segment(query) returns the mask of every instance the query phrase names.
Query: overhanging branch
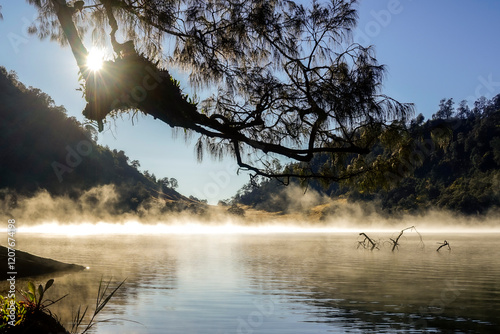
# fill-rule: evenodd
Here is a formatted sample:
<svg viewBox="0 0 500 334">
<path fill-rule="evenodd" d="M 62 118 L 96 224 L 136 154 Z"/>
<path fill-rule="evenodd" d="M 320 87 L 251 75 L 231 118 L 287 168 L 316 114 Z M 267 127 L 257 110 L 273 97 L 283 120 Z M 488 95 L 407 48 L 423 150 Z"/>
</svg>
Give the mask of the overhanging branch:
<svg viewBox="0 0 500 334">
<path fill-rule="evenodd" d="M 325 51 L 322 44 L 327 32 L 320 27 L 309 57 L 302 56 L 299 45 L 304 39 L 298 36 L 296 40 L 289 34 L 283 37 L 255 28 L 247 41 L 260 41 L 260 47 L 267 45 L 276 55 L 278 71 L 273 72 L 268 58 L 242 59 L 243 65 L 238 65 L 241 57 L 247 56 L 249 45 L 239 45 L 238 52 L 228 49 L 209 49 L 214 46 L 236 43 L 240 36 L 231 26 L 234 22 L 225 19 L 218 27 L 216 22 L 204 31 L 185 32 L 168 31 L 169 23 L 159 21 L 154 16 L 147 21 L 142 12 L 129 4 L 107 0 L 100 1 L 111 30 L 110 36 L 116 59 L 104 62 L 102 71 L 95 73 L 87 70 L 85 65 L 88 52 L 83 44 L 73 21 L 74 9 L 63 0 L 49 0 L 54 4 L 55 12 L 85 80 L 85 96 L 88 103 L 84 111 L 86 118 L 97 121 L 101 131 L 105 117 L 130 110 L 139 110 L 174 127 L 189 129 L 209 138 L 217 138 L 226 144 L 231 144 L 239 166 L 262 176 L 287 178 L 320 179 L 338 182 L 369 171 L 369 166 L 360 161 L 351 171 L 344 165 L 342 171 L 321 171 L 303 168 L 301 172 L 272 170 L 266 166 L 259 168 L 254 164 L 243 161 L 239 146 L 244 144 L 260 152 L 282 156 L 303 163 L 311 162 L 316 156 L 324 153 L 337 154 L 347 159 L 368 154 L 381 133 L 373 126 L 377 121 L 372 116 L 399 114 L 407 111 L 390 98 L 376 94 L 382 67 L 377 65 L 361 47 L 350 47 L 330 64 L 313 64 L 312 59 L 314 55 Z M 119 28 L 117 18 L 126 13 L 136 16 L 161 32 L 170 34 L 185 43 L 198 43 L 184 61 L 190 63 L 189 57 L 193 57 L 193 63 L 215 61 L 206 67 L 215 73 L 222 64 L 218 59 L 210 56 L 210 52 L 217 52 L 223 59 L 227 51 L 228 72 L 237 76 L 224 92 L 230 97 L 217 97 L 218 106 L 200 111 L 195 103 L 181 91 L 179 83 L 165 70 L 131 47 L 124 52 L 125 43 L 118 43 L 115 36 Z M 237 37 L 228 36 L 227 42 L 221 34 L 227 30 L 235 33 Z M 342 57 L 347 55 L 353 59 L 352 69 Z M 380 96 L 387 107 L 377 105 Z M 244 19 L 247 24 L 253 23 L 250 16 Z M 280 23 L 273 23 L 269 28 L 278 27 Z M 327 11 L 314 14 L 331 15 Z M 262 65 L 262 59 L 266 59 L 266 65 Z M 284 42 L 292 39 L 289 45 Z"/>
<path fill-rule="evenodd" d="M 72 17 L 74 13 L 75 9 L 68 6 L 65 0 L 49 0 L 52 2 L 55 12 L 70 46 L 79 68 L 82 74 L 86 72 L 86 62 L 88 51 L 85 47 L 79 35 L 76 27 L 73 21 Z"/>
</svg>

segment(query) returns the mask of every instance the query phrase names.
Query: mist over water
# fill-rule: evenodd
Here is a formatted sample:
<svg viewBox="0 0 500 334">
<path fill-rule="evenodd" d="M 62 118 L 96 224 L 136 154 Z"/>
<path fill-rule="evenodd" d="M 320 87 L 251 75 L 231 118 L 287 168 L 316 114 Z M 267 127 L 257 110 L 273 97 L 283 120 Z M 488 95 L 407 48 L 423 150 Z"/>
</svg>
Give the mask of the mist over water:
<svg viewBox="0 0 500 334">
<path fill-rule="evenodd" d="M 497 333 L 500 328 L 500 320 L 496 312 L 500 305 L 498 234 L 454 234 L 450 239 L 453 251 L 435 252 L 435 242 L 443 239 L 440 234 L 422 233 L 426 248 L 420 248 L 418 235 L 409 231 L 398 252 L 392 253 L 388 247 L 374 252 L 356 248 L 358 233 L 338 233 L 201 234 L 123 235 L 67 235 L 20 233 L 19 242 L 28 251 L 68 262 L 75 262 L 91 268 L 82 272 L 39 276 L 36 281 L 42 283 L 49 278 L 56 278 L 49 298 L 70 294 L 65 300 L 51 309 L 68 325 L 71 321 L 71 311 L 79 306 L 94 305 L 99 279 L 111 280 L 113 286 L 126 279 L 125 283 L 101 314 L 101 319 L 118 318 L 110 323 L 98 324 L 93 333 L 181 334 L 190 333 L 219 334 L 238 334 L 245 333 L 264 334 L 345 333 L 352 332 L 375 333 L 417 333 L 426 332 L 475 333 Z"/>
<path fill-rule="evenodd" d="M 18 233 L 76 236 L 103 235 L 192 235 L 196 234 L 207 235 L 252 234 L 262 235 L 271 234 L 306 234 L 321 233 L 325 234 L 336 233 L 345 233 L 358 234 L 362 232 L 367 233 L 375 233 L 380 237 L 388 237 L 396 235 L 404 228 L 415 226 L 419 233 L 440 233 L 445 239 L 454 234 L 469 233 L 500 233 L 500 228 L 490 225 L 473 226 L 467 225 L 452 226 L 448 225 L 430 225 L 419 220 L 402 220 L 399 225 L 382 225 L 378 227 L 371 225 L 360 225 L 338 224 L 333 223 L 325 226 L 308 226 L 295 222 L 285 223 L 274 223 L 253 225 L 243 224 L 238 220 L 233 221 L 228 218 L 226 222 L 219 222 L 210 224 L 185 220 L 178 220 L 167 223 L 142 223 L 135 221 L 130 221 L 122 223 L 109 223 L 103 222 L 91 223 L 63 224 L 54 222 L 37 224 L 29 226 L 19 227 Z"/>
<path fill-rule="evenodd" d="M 244 216 L 229 214 L 226 206 L 208 206 L 200 212 L 166 210 L 162 201 L 152 201 L 139 207 L 136 212 L 115 212 L 119 196 L 111 185 L 91 189 L 78 198 L 54 197 L 43 191 L 33 198 L 3 198 L 0 209 L 16 220 L 18 249 L 38 255 L 85 266 L 90 269 L 77 273 L 53 274 L 35 278 L 40 283 L 55 277 L 51 298 L 69 294 L 65 301 L 50 308 L 71 328 L 71 314 L 79 306 L 94 305 L 100 278 L 111 280 L 113 286 L 126 279 L 125 283 L 103 312 L 102 317 L 133 320 L 141 324 L 119 320 L 96 326 L 94 333 L 184 334 L 189 333 L 220 334 L 232 333 L 275 334 L 294 334 L 336 332 L 393 333 L 438 332 L 446 330 L 463 333 L 496 333 L 500 328 L 500 320 L 494 311 L 500 308 L 500 282 L 498 239 L 500 235 L 500 216 L 494 213 L 474 218 L 437 210 L 429 210 L 418 215 L 403 214 L 388 216 L 381 211 L 375 202 L 351 203 L 344 200 L 332 200 L 312 191 L 291 187 L 286 190 L 286 206 L 279 212 L 265 212 L 246 207 Z M 359 246 L 362 231 L 379 242 L 380 250 L 370 251 Z M 396 238 L 401 230 L 411 226 L 417 230 L 406 230 L 397 252 L 391 252 L 390 238 Z M 444 239 L 451 244 L 452 250 L 435 251 Z M 278 197 L 270 205 L 283 205 Z M 421 248 L 420 236 L 425 244 Z"/>
<path fill-rule="evenodd" d="M 500 213 L 495 211 L 483 216 L 467 216 L 435 209 L 431 209 L 417 215 L 401 213 L 389 216 L 380 209 L 376 202 L 349 202 L 345 200 L 333 200 L 314 191 L 305 191 L 300 187 L 288 186 L 280 198 L 273 199 L 269 205 L 274 207 L 286 205 L 281 212 L 267 212 L 246 208 L 244 216 L 229 214 L 224 206 L 203 206 L 201 212 L 193 213 L 189 206 L 182 210 L 167 210 L 163 201 L 158 200 L 149 202 L 138 207 L 135 212 L 118 212 L 114 209 L 120 197 L 112 185 L 91 188 L 76 199 L 65 197 L 54 197 L 43 190 L 33 197 L 7 196 L 0 203 L 0 210 L 8 216 L 17 219 L 19 231 L 29 233 L 70 234 L 188 234 L 192 233 L 213 234 L 243 233 L 356 232 L 382 231 L 395 232 L 410 226 L 415 226 L 420 231 L 451 233 L 481 231 L 500 231 Z"/>
</svg>

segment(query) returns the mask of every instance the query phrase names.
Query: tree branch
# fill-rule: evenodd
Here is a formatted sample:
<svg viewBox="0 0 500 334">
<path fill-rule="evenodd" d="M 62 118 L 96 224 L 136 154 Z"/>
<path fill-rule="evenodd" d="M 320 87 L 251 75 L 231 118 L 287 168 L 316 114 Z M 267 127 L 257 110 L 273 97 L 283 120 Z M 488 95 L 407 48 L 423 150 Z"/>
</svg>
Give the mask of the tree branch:
<svg viewBox="0 0 500 334">
<path fill-rule="evenodd" d="M 74 8 L 68 6 L 65 0 L 50 0 L 54 7 L 55 12 L 63 30 L 66 37 L 69 43 L 74 56 L 76 60 L 81 73 L 84 74 L 87 70 L 86 66 L 86 62 L 88 51 L 85 47 L 79 35 L 75 25 L 72 18 L 74 12 Z"/>
</svg>

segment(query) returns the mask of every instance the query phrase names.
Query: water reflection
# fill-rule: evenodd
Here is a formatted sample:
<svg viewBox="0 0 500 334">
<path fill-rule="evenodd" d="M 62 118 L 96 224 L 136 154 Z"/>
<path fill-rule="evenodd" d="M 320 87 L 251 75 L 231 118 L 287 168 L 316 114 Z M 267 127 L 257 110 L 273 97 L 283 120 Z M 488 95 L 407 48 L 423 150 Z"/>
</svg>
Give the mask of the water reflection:
<svg viewBox="0 0 500 334">
<path fill-rule="evenodd" d="M 77 263 L 90 268 L 82 272 L 73 273 L 51 274 L 34 278 L 37 284 L 42 283 L 53 277 L 56 282 L 50 290 L 50 297 L 54 299 L 67 295 L 64 299 L 50 308 L 67 328 L 71 328 L 73 315 L 80 306 L 84 309 L 89 306 L 88 314 L 93 312 L 101 279 L 105 282 L 109 281 L 111 289 L 117 286 L 121 281 L 126 280 L 125 284 L 118 290 L 113 299 L 105 308 L 110 318 L 124 318 L 126 305 L 137 303 L 145 298 L 155 290 L 167 291 L 176 288 L 177 282 L 176 270 L 177 266 L 173 250 L 169 244 L 165 244 L 159 239 L 152 243 L 132 237 L 123 236 L 79 237 L 72 237 L 24 234 L 19 236 L 18 248 L 34 254 L 70 263 Z M 26 289 L 27 283 L 31 278 L 17 280 L 17 288 Z"/>
<path fill-rule="evenodd" d="M 248 235 L 102 236 L 77 237 L 24 235 L 20 247 L 29 252 L 89 266 L 89 271 L 58 276 L 51 297 L 71 293 L 66 300 L 52 310 L 66 321 L 70 321 L 70 311 L 80 305 L 94 305 L 99 278 L 111 278 L 116 283 L 126 278 L 126 283 L 105 309 L 102 318 L 113 317 L 139 321 L 141 325 L 124 321 L 96 326 L 96 333 L 201 333 L 205 334 L 250 333 L 322 333 L 333 332 L 392 333 L 446 332 L 455 333 L 497 333 L 500 329 L 498 310 L 500 306 L 500 251 L 497 246 L 497 235 L 459 235 L 447 236 L 453 248 L 451 252 L 436 252 L 434 244 L 443 238 L 437 235 L 423 235 L 427 246 L 424 250 L 418 248 L 418 237 L 407 236 L 399 252 L 392 253 L 389 248 L 374 252 L 356 249 L 356 234 L 295 234 Z"/>
<path fill-rule="evenodd" d="M 338 236 L 300 236 L 278 240 L 256 240 L 241 251 L 247 262 L 248 273 L 256 290 L 280 291 L 288 302 L 306 303 L 315 307 L 311 313 L 320 321 L 347 328 L 357 328 L 372 332 L 403 332 L 418 329 L 481 332 L 498 332 L 499 326 L 500 288 L 499 284 L 500 272 L 496 236 L 474 239 L 456 236 L 457 242 L 453 252 L 437 253 L 434 248 L 419 250 L 417 240 L 408 240 L 400 252 L 392 253 L 387 249 L 373 252 L 356 250 L 350 238 Z"/>
</svg>

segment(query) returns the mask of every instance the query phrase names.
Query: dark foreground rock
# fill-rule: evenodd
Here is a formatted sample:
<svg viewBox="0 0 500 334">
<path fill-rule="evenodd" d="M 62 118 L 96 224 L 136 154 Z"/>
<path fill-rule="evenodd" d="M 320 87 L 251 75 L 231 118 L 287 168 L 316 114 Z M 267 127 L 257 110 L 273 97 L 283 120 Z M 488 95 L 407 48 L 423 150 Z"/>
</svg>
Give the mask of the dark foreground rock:
<svg viewBox="0 0 500 334">
<path fill-rule="evenodd" d="M 75 271 L 84 270 L 85 267 L 78 265 L 65 263 L 54 260 L 33 255 L 23 251 L 15 250 L 15 266 L 16 278 L 24 277 L 28 277 L 46 274 L 63 271 Z M 0 246 L 0 269 L 0 279 L 3 280 L 7 279 L 11 276 L 7 274 L 10 270 L 8 268 L 8 250 L 5 246 Z"/>
</svg>

